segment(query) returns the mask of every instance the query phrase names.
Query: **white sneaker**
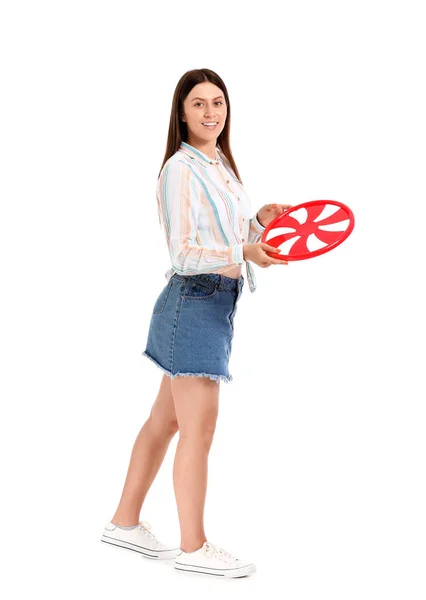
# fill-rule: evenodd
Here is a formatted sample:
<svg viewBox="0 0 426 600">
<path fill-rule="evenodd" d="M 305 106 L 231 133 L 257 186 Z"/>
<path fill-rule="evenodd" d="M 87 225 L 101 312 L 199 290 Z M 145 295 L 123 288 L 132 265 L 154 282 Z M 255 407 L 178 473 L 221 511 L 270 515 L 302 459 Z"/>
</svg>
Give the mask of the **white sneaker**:
<svg viewBox="0 0 426 600">
<path fill-rule="evenodd" d="M 178 555 L 176 557 L 174 563 L 174 568 L 179 571 L 184 571 L 192 573 L 199 573 L 227 577 L 240 577 L 252 574 L 256 571 L 255 564 L 247 561 L 243 561 L 234 557 L 224 550 L 216 546 L 209 542 L 205 542 L 201 548 L 191 553 L 187 553 L 179 549 Z"/>
<path fill-rule="evenodd" d="M 151 526 L 147 521 L 141 521 L 138 527 L 130 530 L 122 529 L 110 522 L 106 525 L 100 542 L 102 542 L 137 552 L 148 558 L 157 559 L 174 559 L 179 551 L 178 547 L 174 547 L 159 542 L 155 535 L 150 532 Z"/>
</svg>

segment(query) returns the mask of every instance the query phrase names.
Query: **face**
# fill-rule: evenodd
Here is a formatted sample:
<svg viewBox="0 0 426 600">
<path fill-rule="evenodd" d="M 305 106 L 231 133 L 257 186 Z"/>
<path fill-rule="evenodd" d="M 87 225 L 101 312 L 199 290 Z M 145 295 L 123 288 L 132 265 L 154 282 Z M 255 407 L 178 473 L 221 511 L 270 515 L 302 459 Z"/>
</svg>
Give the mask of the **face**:
<svg viewBox="0 0 426 600">
<path fill-rule="evenodd" d="M 227 114 L 227 109 L 224 95 L 221 89 L 211 82 L 204 82 L 194 86 L 183 103 L 184 114 L 183 119 L 187 124 L 188 130 L 188 143 L 193 145 L 195 143 L 207 143 L 211 142 L 215 143 L 216 139 L 224 128 Z M 202 123 L 216 122 L 218 124 L 210 128 Z"/>
</svg>

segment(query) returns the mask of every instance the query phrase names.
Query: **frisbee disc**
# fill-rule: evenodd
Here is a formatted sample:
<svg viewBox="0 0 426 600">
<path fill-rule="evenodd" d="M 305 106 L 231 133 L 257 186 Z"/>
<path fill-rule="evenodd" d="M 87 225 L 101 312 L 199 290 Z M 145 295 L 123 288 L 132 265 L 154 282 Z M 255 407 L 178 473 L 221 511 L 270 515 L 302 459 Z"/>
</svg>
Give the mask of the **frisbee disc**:
<svg viewBox="0 0 426 600">
<path fill-rule="evenodd" d="M 337 247 L 349 236 L 354 227 L 354 215 L 350 208 L 341 202 L 330 200 L 314 200 L 291 207 L 275 218 L 266 228 L 262 234 L 261 241 L 281 249 L 281 253 L 267 252 L 268 255 L 274 258 L 291 261 L 308 259 L 325 253 Z"/>
</svg>

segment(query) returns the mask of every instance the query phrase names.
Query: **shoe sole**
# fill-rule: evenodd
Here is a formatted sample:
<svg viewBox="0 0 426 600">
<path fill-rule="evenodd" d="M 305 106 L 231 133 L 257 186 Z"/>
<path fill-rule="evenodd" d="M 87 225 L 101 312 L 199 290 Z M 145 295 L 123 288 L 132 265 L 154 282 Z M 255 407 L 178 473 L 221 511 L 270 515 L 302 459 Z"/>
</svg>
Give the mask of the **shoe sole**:
<svg viewBox="0 0 426 600">
<path fill-rule="evenodd" d="M 187 565 L 180 563 L 175 563 L 173 568 L 177 571 L 189 573 L 194 574 L 202 574 L 222 577 L 231 578 L 235 578 L 247 576 L 252 574 L 256 572 L 256 566 L 253 564 L 243 567 L 236 569 L 218 569 L 199 567 L 195 565 Z"/>
<path fill-rule="evenodd" d="M 110 536 L 102 535 L 101 542 L 109 545 L 114 547 L 118 547 L 141 554 L 144 557 L 156 560 L 164 560 L 175 559 L 178 549 L 175 551 L 152 551 L 147 548 L 142 548 L 136 544 L 130 543 Z"/>
</svg>

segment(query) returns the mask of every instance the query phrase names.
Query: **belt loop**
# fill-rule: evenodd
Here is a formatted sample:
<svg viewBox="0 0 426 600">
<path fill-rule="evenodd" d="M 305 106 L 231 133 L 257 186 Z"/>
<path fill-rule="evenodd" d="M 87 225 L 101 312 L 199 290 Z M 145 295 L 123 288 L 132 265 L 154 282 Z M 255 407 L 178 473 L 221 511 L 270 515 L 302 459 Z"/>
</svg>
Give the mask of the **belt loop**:
<svg viewBox="0 0 426 600">
<path fill-rule="evenodd" d="M 217 285 L 217 289 L 220 291 L 222 291 L 224 286 L 224 279 L 222 275 L 220 274 L 218 274 L 220 279 Z"/>
</svg>

